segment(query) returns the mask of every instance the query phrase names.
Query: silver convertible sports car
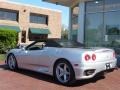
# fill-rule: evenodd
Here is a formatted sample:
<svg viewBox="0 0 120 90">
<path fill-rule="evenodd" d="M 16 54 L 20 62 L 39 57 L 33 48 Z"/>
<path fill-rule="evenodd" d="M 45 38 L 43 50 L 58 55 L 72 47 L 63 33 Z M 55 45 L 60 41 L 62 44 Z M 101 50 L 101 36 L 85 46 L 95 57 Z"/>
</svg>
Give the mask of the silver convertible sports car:
<svg viewBox="0 0 120 90">
<path fill-rule="evenodd" d="M 58 40 L 40 40 L 42 41 L 37 41 L 25 47 L 13 49 L 8 52 L 6 61 L 5 61 L 11 70 L 17 70 L 18 68 L 30 70 L 54 76 L 57 81 L 64 85 L 68 85 L 71 84 L 77 80 L 93 78 L 95 76 L 99 73 L 101 72 L 105 72 L 109 70 L 113 70 L 116 66 L 116 61 L 115 54 L 114 50 L 106 48 L 86 48 L 81 45 L 81 44 L 73 42 L 67 41 L 69 42 L 63 41 L 65 42 Z"/>
</svg>

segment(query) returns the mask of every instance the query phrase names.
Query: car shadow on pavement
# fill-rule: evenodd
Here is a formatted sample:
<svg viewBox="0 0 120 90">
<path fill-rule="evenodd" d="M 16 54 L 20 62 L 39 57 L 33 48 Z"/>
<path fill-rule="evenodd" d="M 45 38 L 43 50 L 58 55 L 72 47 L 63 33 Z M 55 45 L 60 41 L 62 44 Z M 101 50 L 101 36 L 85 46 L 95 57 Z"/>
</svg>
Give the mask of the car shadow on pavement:
<svg viewBox="0 0 120 90">
<path fill-rule="evenodd" d="M 8 69 L 7 65 L 2 64 L 1 66 L 0 64 L 0 69 L 4 70 L 8 70 Z"/>
<path fill-rule="evenodd" d="M 55 80 L 52 76 L 40 73 L 39 73 L 32 71 L 20 69 L 16 72 L 22 74 L 29 76 L 33 78 L 35 78 L 39 80 L 42 80 L 48 82 L 53 83 L 57 85 L 61 85 L 59 82 L 55 81 Z M 105 78 L 104 76 L 98 76 L 100 77 L 96 77 L 92 79 L 84 80 L 77 81 L 75 84 L 67 86 L 70 87 L 74 87 L 81 86 L 91 83 L 96 83 L 97 81 Z"/>
<path fill-rule="evenodd" d="M 20 69 L 17 71 L 15 72 L 17 73 L 29 76 L 30 77 L 40 80 L 46 81 L 52 83 L 56 84 L 57 85 L 62 85 L 60 84 L 54 80 L 55 79 L 51 76 L 39 73 L 27 70 Z M 98 81 L 99 80 L 101 80 L 105 78 L 104 76 L 99 76 L 101 77 L 97 77 L 90 79 L 86 80 L 82 80 L 78 81 L 74 84 L 68 87 L 72 87 L 83 86 L 90 83 L 94 83 Z M 5 65 L 0 65 L 0 69 L 5 70 L 9 70 L 9 68 Z"/>
<path fill-rule="evenodd" d="M 98 76 L 100 77 L 96 77 L 89 79 L 83 80 L 79 80 L 74 84 L 69 87 L 76 87 L 83 86 L 90 83 L 96 83 L 96 82 L 105 78 L 105 76 Z"/>
<path fill-rule="evenodd" d="M 40 80 L 46 81 L 52 83 L 57 83 L 57 84 L 59 83 L 55 82 L 54 78 L 52 76 L 40 73 L 32 71 L 20 69 L 17 71 L 16 72 L 18 73 L 29 76 L 30 77 Z"/>
<path fill-rule="evenodd" d="M 57 84 L 58 84 L 60 83 L 56 82 L 52 76 L 40 73 L 38 73 L 36 72 L 23 69 L 19 69 L 16 71 L 14 72 L 17 73 L 31 77 L 36 79 L 45 81 Z M 4 71 L 2 70 L 7 71 L 11 71 L 12 72 L 8 67 L 7 65 L 3 64 L 1 65 L 0 66 L 0 70 L 1 70 Z"/>
</svg>

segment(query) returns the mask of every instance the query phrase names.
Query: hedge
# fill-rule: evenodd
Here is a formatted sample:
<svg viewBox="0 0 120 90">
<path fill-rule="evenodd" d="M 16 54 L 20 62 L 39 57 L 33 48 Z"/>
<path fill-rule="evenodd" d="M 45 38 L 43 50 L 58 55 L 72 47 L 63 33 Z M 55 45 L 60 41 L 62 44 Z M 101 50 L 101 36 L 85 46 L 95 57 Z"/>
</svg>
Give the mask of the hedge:
<svg viewBox="0 0 120 90">
<path fill-rule="evenodd" d="M 16 31 L 4 28 L 0 28 L 0 53 L 4 53 L 9 49 L 16 47 L 18 39 L 18 33 Z"/>
</svg>

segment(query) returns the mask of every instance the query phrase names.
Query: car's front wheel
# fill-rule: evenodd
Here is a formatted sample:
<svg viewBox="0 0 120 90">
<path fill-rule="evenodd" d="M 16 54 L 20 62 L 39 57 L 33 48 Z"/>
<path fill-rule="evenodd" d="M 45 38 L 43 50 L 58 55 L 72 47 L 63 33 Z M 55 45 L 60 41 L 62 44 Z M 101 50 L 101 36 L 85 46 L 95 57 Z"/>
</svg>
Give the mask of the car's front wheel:
<svg viewBox="0 0 120 90">
<path fill-rule="evenodd" d="M 55 65 L 54 70 L 54 76 L 57 81 L 64 85 L 70 85 L 75 82 L 75 76 L 74 71 L 71 64 L 68 62 L 64 60 L 62 60 L 58 61 Z"/>
<path fill-rule="evenodd" d="M 8 55 L 7 60 L 7 64 L 11 71 L 12 70 L 14 71 L 17 70 L 18 66 L 17 67 L 17 62 L 15 56 L 13 54 L 9 54 L 11 55 Z"/>
</svg>

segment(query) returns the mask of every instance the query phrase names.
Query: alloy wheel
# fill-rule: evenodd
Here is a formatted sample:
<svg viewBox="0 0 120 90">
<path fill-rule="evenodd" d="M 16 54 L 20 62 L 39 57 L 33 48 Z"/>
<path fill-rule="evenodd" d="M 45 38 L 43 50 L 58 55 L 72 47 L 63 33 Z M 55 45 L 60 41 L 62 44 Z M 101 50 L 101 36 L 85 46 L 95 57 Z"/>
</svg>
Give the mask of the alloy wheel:
<svg viewBox="0 0 120 90">
<path fill-rule="evenodd" d="M 16 62 L 14 61 L 16 61 L 14 56 L 12 55 L 11 54 L 8 58 L 8 65 L 11 70 L 14 70 L 16 67 Z"/>
<path fill-rule="evenodd" d="M 69 81 L 70 79 L 70 67 L 65 63 L 59 63 L 56 68 L 56 76 L 58 80 L 62 83 L 65 83 Z"/>
</svg>

